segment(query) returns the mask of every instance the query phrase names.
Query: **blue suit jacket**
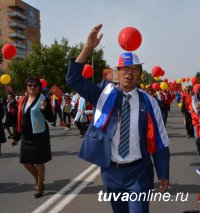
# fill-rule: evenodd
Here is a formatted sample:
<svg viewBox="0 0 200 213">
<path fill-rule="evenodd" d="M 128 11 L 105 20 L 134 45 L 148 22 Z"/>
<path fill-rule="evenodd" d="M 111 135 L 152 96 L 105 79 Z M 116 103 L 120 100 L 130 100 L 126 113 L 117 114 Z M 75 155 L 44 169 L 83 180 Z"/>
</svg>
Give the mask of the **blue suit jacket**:
<svg viewBox="0 0 200 213">
<path fill-rule="evenodd" d="M 93 119 L 86 133 L 79 153 L 79 157 L 85 160 L 100 166 L 103 167 L 109 167 L 111 160 L 111 145 L 112 139 L 117 127 L 118 119 L 118 112 L 121 112 L 123 97 L 123 91 L 119 89 L 118 94 L 117 102 L 107 123 L 105 128 L 101 130 L 97 128 L 93 125 Z M 93 104 L 94 108 L 96 106 L 98 99 L 101 93 L 105 87 L 110 82 L 106 80 L 102 81 L 99 85 L 95 85 L 86 79 L 82 77 L 81 73 L 83 69 L 84 64 L 78 63 L 71 61 L 68 71 L 66 80 L 69 86 L 70 86 L 74 89 L 83 97 L 88 101 Z M 143 161 L 145 165 L 147 174 L 149 178 L 153 183 L 153 166 L 150 155 L 147 150 L 146 140 L 147 126 L 147 110 L 146 103 L 143 96 L 139 90 L 139 131 L 140 145 L 142 156 Z M 169 150 L 167 146 L 165 148 L 153 154 L 154 163 L 157 173 L 159 179 L 169 179 Z"/>
</svg>

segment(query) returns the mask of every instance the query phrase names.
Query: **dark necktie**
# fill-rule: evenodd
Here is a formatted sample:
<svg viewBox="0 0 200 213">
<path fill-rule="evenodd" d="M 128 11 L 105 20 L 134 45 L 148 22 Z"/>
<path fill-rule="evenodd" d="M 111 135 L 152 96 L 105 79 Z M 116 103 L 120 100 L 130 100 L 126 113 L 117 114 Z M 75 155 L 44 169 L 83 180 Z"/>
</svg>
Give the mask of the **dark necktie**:
<svg viewBox="0 0 200 213">
<path fill-rule="evenodd" d="M 130 127 L 130 107 L 129 100 L 131 97 L 131 95 L 129 94 L 125 95 L 124 95 L 126 99 L 125 100 L 123 104 L 121 115 L 120 135 L 120 142 L 118 148 L 118 152 L 121 157 L 124 158 L 129 154 L 129 145 Z"/>
</svg>

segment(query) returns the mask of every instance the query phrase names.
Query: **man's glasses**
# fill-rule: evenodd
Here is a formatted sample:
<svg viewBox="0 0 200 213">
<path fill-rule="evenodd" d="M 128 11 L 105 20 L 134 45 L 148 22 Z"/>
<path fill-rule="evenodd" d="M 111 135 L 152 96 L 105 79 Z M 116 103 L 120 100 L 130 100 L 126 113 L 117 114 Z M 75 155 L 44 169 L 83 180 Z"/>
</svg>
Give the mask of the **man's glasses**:
<svg viewBox="0 0 200 213">
<path fill-rule="evenodd" d="M 27 84 L 28 87 L 32 87 L 35 88 L 39 87 L 39 84 L 35 83 L 31 83 Z"/>
<path fill-rule="evenodd" d="M 141 72 L 142 71 L 138 68 L 133 66 L 132 67 L 124 66 L 125 67 L 120 67 L 119 66 L 118 71 L 122 71 L 125 72 L 129 71 L 137 73 Z"/>
</svg>

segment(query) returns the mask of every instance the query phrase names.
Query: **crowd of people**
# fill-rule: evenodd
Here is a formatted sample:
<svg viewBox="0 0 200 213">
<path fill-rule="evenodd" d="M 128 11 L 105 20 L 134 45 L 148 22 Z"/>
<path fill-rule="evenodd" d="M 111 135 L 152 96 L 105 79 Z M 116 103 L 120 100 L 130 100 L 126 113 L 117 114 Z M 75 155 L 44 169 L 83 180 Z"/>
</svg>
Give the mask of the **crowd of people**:
<svg viewBox="0 0 200 213">
<path fill-rule="evenodd" d="M 88 125 L 91 120 L 93 112 L 92 108 L 93 108 L 91 104 L 88 102 L 76 92 L 72 92 L 71 94 L 67 93 L 64 94 L 60 99 L 58 98 L 54 95 L 51 96 L 51 104 L 55 119 L 53 123 L 51 123 L 52 126 L 56 126 L 56 122 L 58 121 L 59 125 L 65 127 L 64 129 L 65 131 L 69 131 L 71 127 L 72 121 L 80 131 L 80 138 L 83 138 L 87 129 Z M 57 118 L 57 113 L 59 117 L 59 119 L 57 119 Z"/>
<path fill-rule="evenodd" d="M 1 148 L 1 144 L 6 142 L 7 139 L 11 139 L 13 146 L 18 144 L 18 142 L 22 137 L 22 145 L 20 158 L 20 162 L 24 164 L 25 168 L 32 174 L 35 179 L 35 189 L 38 189 L 38 193 L 35 194 L 35 197 L 41 197 L 44 189 L 43 181 L 44 177 L 44 164 L 51 159 L 50 142 L 47 124 L 45 124 L 47 131 L 44 135 L 45 135 L 47 143 L 46 147 L 38 147 L 35 149 L 40 150 L 46 149 L 40 156 L 37 152 L 37 159 L 30 159 L 26 161 L 26 155 L 30 158 L 31 154 L 26 152 L 27 140 L 29 144 L 32 139 L 37 141 L 40 139 L 33 137 L 33 132 L 27 131 L 27 128 L 32 131 L 31 122 L 30 123 L 31 117 L 30 115 L 24 120 L 25 124 L 25 135 L 24 135 L 18 131 L 18 111 L 21 110 L 21 102 L 25 97 L 28 100 L 24 109 L 25 112 L 30 111 L 29 107 L 38 99 L 38 95 L 42 94 L 40 89 L 33 97 L 33 101 L 29 100 L 31 94 L 29 90 L 36 90 L 38 85 L 41 85 L 36 77 L 30 77 L 27 81 L 27 94 L 23 97 L 16 97 L 12 94 L 8 95 L 6 102 L 0 104 L 0 155 L 2 155 Z M 194 138 L 197 149 L 197 154 L 200 155 L 200 89 L 194 90 L 192 86 L 186 86 L 182 92 L 173 92 L 168 89 L 164 91 L 162 90 L 154 91 L 152 88 L 144 89 L 146 93 L 153 97 L 157 102 L 160 109 L 164 125 L 167 125 L 168 112 L 170 111 L 170 107 L 173 102 L 181 103 L 181 112 L 184 116 L 184 120 L 187 138 Z M 51 95 L 50 98 L 44 98 L 48 100 L 48 113 L 51 118 L 45 117 L 54 128 L 57 125 L 62 126 L 64 131 L 70 131 L 72 123 L 80 130 L 80 138 L 83 138 L 92 119 L 93 113 L 93 105 L 75 91 L 71 93 L 65 93 L 59 100 L 55 95 Z M 200 168 L 195 171 L 200 175 Z M 44 153 L 48 154 L 46 160 L 44 154 Z M 7 138 L 6 140 L 5 131 L 7 131 Z M 38 155 L 43 159 L 38 159 Z M 35 166 L 33 165 L 43 165 L 41 166 Z"/>
<path fill-rule="evenodd" d="M 50 124 L 55 127 L 57 125 L 64 127 L 64 131 L 69 131 L 71 128 L 72 121 L 74 125 L 75 124 L 80 131 L 80 138 L 84 137 L 86 131 L 89 123 L 91 120 L 93 112 L 92 105 L 88 102 L 76 92 L 66 93 L 62 95 L 62 98 L 58 98 L 54 95 L 50 95 L 50 105 L 54 116 L 54 120 Z M 22 96 L 16 96 L 13 94 L 8 94 L 6 101 L 2 99 L 0 102 L 0 117 L 1 122 L 2 138 L 1 143 L 6 142 L 4 135 L 5 133 L 3 129 L 8 133 L 7 139 L 12 139 L 17 126 L 17 118 L 18 108 L 19 102 Z M 12 145 L 16 145 L 14 142 Z"/>
<path fill-rule="evenodd" d="M 189 85 L 190 86 L 185 86 L 183 90 L 182 91 L 174 92 L 170 91 L 169 89 L 165 91 L 159 90 L 160 91 L 155 91 L 151 88 L 146 90 L 146 92 L 157 99 L 160 108 L 162 113 L 164 124 L 166 124 L 167 123 L 168 111 L 170 111 L 170 107 L 173 102 L 175 101 L 179 104 L 180 110 L 184 117 L 184 122 L 186 133 L 186 138 L 194 138 L 194 141 L 196 145 L 196 151 L 199 156 L 200 154 L 200 88 L 199 86 L 195 86 Z M 195 171 L 200 175 L 200 168 Z"/>
<path fill-rule="evenodd" d="M 151 156 L 152 154 L 155 167 L 160 183 L 160 192 L 165 192 L 169 184 L 169 161 L 170 157 L 169 148 L 169 141 L 165 127 L 167 123 L 168 115 L 172 102 L 176 101 L 181 103 L 181 111 L 184 115 L 186 134 L 187 138 L 194 138 L 197 149 L 197 154 L 200 155 L 200 87 L 186 86 L 183 91 L 174 92 L 169 89 L 155 91 L 151 88 L 143 90 L 137 87 L 142 75 L 142 66 L 136 54 L 128 52 L 124 53 L 119 57 L 119 61 L 117 66 L 119 83 L 117 85 L 107 80 L 103 80 L 99 85 L 94 85 L 86 79 L 82 77 L 81 72 L 89 54 L 100 42 L 102 35 L 98 36 L 100 30 L 102 25 L 95 26 L 88 36 L 88 39 L 77 59 L 71 61 L 66 79 L 71 88 L 77 92 L 65 93 L 61 99 L 52 94 L 46 98 L 42 92 L 42 86 L 39 78 L 30 76 L 25 83 L 26 89 L 26 94 L 22 97 L 16 97 L 12 94 L 8 95 L 6 102 L 0 104 L 0 155 L 2 155 L 1 148 L 1 144 L 6 142 L 6 140 L 11 138 L 13 146 L 17 145 L 19 140 L 21 140 L 20 156 L 20 161 L 24 166 L 26 170 L 30 172 L 34 179 L 34 198 L 42 197 L 44 189 L 45 163 L 51 160 L 50 136 L 47 121 L 53 126 L 59 125 L 63 127 L 63 131 L 70 131 L 72 123 L 76 126 L 80 132 L 80 138 L 84 139 L 78 156 L 101 167 L 102 180 L 105 187 L 108 192 L 146 192 L 153 188 L 153 166 Z M 114 212 L 149 212 L 149 202 L 121 202 L 116 203 L 112 199 L 111 204 Z M 200 175 L 200 168 L 195 171 Z M 7 131 L 7 139 L 4 132 Z M 130 175 L 127 179 L 127 171 Z"/>
</svg>

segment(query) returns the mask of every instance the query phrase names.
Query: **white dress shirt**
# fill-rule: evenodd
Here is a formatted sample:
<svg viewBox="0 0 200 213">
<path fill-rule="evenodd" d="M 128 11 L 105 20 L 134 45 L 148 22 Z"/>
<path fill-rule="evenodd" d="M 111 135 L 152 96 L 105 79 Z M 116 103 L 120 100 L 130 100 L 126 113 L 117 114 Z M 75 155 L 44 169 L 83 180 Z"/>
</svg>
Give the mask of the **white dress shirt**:
<svg viewBox="0 0 200 213">
<path fill-rule="evenodd" d="M 135 88 L 135 89 L 128 93 L 125 95 L 130 94 L 131 96 L 131 98 L 129 100 L 131 113 L 130 111 L 130 131 L 129 136 L 130 134 L 129 154 L 123 159 L 118 153 L 118 147 L 120 140 L 120 116 L 118 119 L 118 123 L 117 128 L 112 140 L 111 149 L 111 160 L 115 162 L 123 164 L 124 163 L 128 163 L 139 159 L 142 158 L 140 147 L 139 136 L 139 129 L 138 125 L 139 121 L 139 95 L 137 91 L 137 88 Z M 125 96 L 123 99 L 123 103 L 125 100 Z"/>
</svg>

